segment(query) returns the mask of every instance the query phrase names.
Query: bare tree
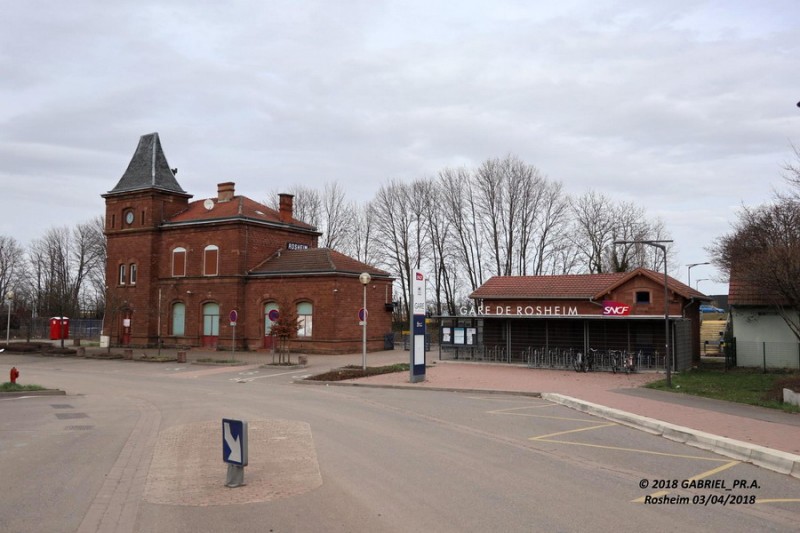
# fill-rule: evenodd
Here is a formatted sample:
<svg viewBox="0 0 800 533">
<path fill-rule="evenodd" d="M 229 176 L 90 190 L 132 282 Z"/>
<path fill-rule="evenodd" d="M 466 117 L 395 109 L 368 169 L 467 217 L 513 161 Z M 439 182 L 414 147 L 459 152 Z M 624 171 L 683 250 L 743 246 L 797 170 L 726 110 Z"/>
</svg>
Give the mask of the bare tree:
<svg viewBox="0 0 800 533">
<path fill-rule="evenodd" d="M 526 255 L 526 263 L 530 264 L 530 272 L 526 269 L 523 274 L 539 275 L 550 274 L 562 274 L 571 272 L 575 265 L 575 253 L 568 236 L 569 198 L 563 193 L 563 185 L 559 182 L 544 181 L 541 185 L 541 190 L 536 202 L 535 218 L 532 224 L 532 253 Z"/>
<path fill-rule="evenodd" d="M 105 224 L 105 219 L 102 215 L 96 217 L 76 228 L 75 232 L 83 235 L 86 241 L 86 250 L 88 266 L 85 281 L 81 286 L 80 302 L 83 309 L 93 311 L 96 317 L 102 317 L 105 309 L 107 244 L 104 232 Z"/>
<path fill-rule="evenodd" d="M 322 234 L 320 246 L 324 248 L 331 248 L 345 253 L 352 244 L 349 240 L 352 233 L 355 214 L 355 206 L 347 202 L 344 189 L 336 181 L 325 185 L 324 189 L 321 193 L 317 190 L 302 186 L 292 187 L 287 193 L 294 195 L 293 206 L 293 216 L 297 219 L 315 226 Z M 265 204 L 275 209 L 279 209 L 279 196 L 276 191 Z"/>
<path fill-rule="evenodd" d="M 473 184 L 476 191 L 478 224 L 483 234 L 483 240 L 488 246 L 486 252 L 493 262 L 493 267 L 489 273 L 504 276 L 526 274 L 532 261 L 531 255 L 536 251 L 537 219 L 541 206 L 545 198 L 547 181 L 534 166 L 525 163 L 515 156 L 510 155 L 502 159 L 491 159 L 484 162 L 473 175 Z"/>
<path fill-rule="evenodd" d="M 800 166 L 796 164 L 786 164 L 784 177 L 793 189 L 786 193 L 776 192 L 771 202 L 754 208 L 742 207 L 731 233 L 724 235 L 709 249 L 714 264 L 727 275 L 732 283 L 737 283 L 750 290 L 776 309 L 795 336 L 800 340 L 800 255 Z M 800 152 L 795 148 L 795 156 L 800 162 Z"/>
<path fill-rule="evenodd" d="M 70 289 L 72 293 L 70 298 L 78 308 L 77 312 L 85 312 L 91 310 L 95 316 L 98 316 L 96 287 L 99 281 L 105 281 L 105 272 L 107 251 L 105 237 L 103 232 L 104 224 L 104 217 L 97 217 L 89 221 L 78 225 L 72 230 L 72 245 L 70 250 L 71 278 Z"/>
<path fill-rule="evenodd" d="M 4 330 L 11 323 L 10 318 L 15 316 L 13 309 L 24 307 L 27 299 L 24 289 L 24 251 L 14 237 L 0 236 L 0 306 L 2 306 L 2 326 Z M 11 304 L 5 305 L 6 297 L 12 295 Z"/>
<path fill-rule="evenodd" d="M 669 240 L 669 238 L 662 221 L 658 219 L 650 220 L 643 208 L 628 202 L 614 202 L 606 196 L 590 191 L 573 202 L 573 213 L 575 221 L 573 240 L 589 273 L 616 272 L 623 272 L 641 267 L 658 270 L 663 263 L 663 254 L 656 248 L 644 245 L 631 244 L 615 246 L 616 241 Z M 675 253 L 668 247 L 668 256 Z"/>
<path fill-rule="evenodd" d="M 419 190 L 422 195 L 424 222 L 426 224 L 427 246 L 430 252 L 429 259 L 432 273 L 429 277 L 433 280 L 433 285 L 435 304 L 435 314 L 441 315 L 444 306 L 449 310 L 454 309 L 454 302 L 453 287 L 451 277 L 453 273 L 447 267 L 447 261 L 450 253 L 448 247 L 450 228 L 449 223 L 440 207 L 440 189 L 433 180 L 427 180 L 421 184 Z"/>
<path fill-rule="evenodd" d="M 345 242 L 345 247 L 343 252 L 354 257 L 358 260 L 362 262 L 370 265 L 379 263 L 377 245 L 375 237 L 374 218 L 375 220 L 374 207 L 369 203 L 359 207 L 353 204 L 349 208 L 353 218 L 353 223 L 349 238 Z"/>
<path fill-rule="evenodd" d="M 323 220 L 322 209 L 322 200 L 320 194 L 317 190 L 300 185 L 295 185 L 288 190 L 273 191 L 270 196 L 264 204 L 276 210 L 279 210 L 279 193 L 284 193 L 293 195 L 293 217 L 306 223 L 319 228 Z"/>
<path fill-rule="evenodd" d="M 396 275 L 400 281 L 406 316 L 408 312 L 408 275 L 412 268 L 416 268 L 420 265 L 421 259 L 420 255 L 421 243 L 415 241 L 421 231 L 418 227 L 420 214 L 414 212 L 412 185 L 408 185 L 396 180 L 391 180 L 380 188 L 373 202 L 374 224 L 378 247 L 384 258 L 384 263 L 390 271 Z"/>
<path fill-rule="evenodd" d="M 9 292 L 16 292 L 21 284 L 24 265 L 24 251 L 18 242 L 12 237 L 4 236 L 0 236 L 0 298 L 4 299 Z"/>
<path fill-rule="evenodd" d="M 572 233 L 572 240 L 582 258 L 583 262 L 588 273 L 601 273 L 605 271 L 604 254 L 613 246 L 614 236 L 614 226 L 612 204 L 611 200 L 607 197 L 594 191 L 590 191 L 572 201 L 572 211 L 574 223 L 574 229 Z"/>
<path fill-rule="evenodd" d="M 41 238 L 32 242 L 28 251 L 30 291 L 36 304 L 36 311 L 39 316 L 81 316 L 81 304 L 87 297 L 84 292 L 87 285 L 91 286 L 104 276 L 106 253 L 102 219 L 95 219 L 86 223 L 80 224 L 71 230 L 67 227 L 52 228 Z"/>
<path fill-rule="evenodd" d="M 322 221 L 320 230 L 323 231 L 323 247 L 342 251 L 349 234 L 353 229 L 353 207 L 346 202 L 344 190 L 337 182 L 326 184 L 321 197 L 321 209 Z"/>
<path fill-rule="evenodd" d="M 493 263 L 493 267 L 489 272 L 494 275 L 510 275 L 510 265 L 506 260 L 507 244 L 506 240 L 508 236 L 504 229 L 509 225 L 503 205 L 507 201 L 506 196 L 503 163 L 498 159 L 491 159 L 484 162 L 476 171 L 473 178 L 473 182 L 475 186 L 478 210 L 478 224 L 486 238 L 488 246 L 487 252 Z"/>
<path fill-rule="evenodd" d="M 477 224 L 477 205 L 469 174 L 466 169 L 452 169 L 446 168 L 440 172 L 438 178 L 441 203 L 441 207 L 445 218 L 451 227 L 455 242 L 455 252 L 457 256 L 457 265 L 465 270 L 470 291 L 474 290 L 483 283 L 482 262 L 482 237 Z"/>
<path fill-rule="evenodd" d="M 721 237 L 710 250 L 714 264 L 729 275 L 731 280 L 751 289 L 775 308 L 795 335 L 800 339 L 800 321 L 797 314 L 800 309 L 800 201 L 784 198 L 760 207 L 743 209 L 732 233 Z"/>
</svg>

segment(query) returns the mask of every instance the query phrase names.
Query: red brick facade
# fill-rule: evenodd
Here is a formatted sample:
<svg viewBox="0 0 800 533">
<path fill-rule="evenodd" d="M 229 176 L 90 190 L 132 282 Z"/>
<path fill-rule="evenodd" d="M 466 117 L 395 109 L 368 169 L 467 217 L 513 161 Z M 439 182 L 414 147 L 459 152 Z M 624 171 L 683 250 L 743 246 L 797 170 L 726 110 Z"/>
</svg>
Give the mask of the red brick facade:
<svg viewBox="0 0 800 533">
<path fill-rule="evenodd" d="M 266 314 L 269 305 L 288 306 L 311 313 L 303 321 L 311 331 L 303 330 L 289 343 L 292 351 L 315 353 L 344 353 L 361 351 L 362 331 L 357 314 L 363 304 L 364 288 L 357 276 L 368 271 L 373 279 L 366 288 L 368 317 L 367 332 L 369 350 L 383 349 L 384 335 L 391 332 L 391 313 L 385 304 L 391 301 L 393 280 L 387 273 L 333 251 L 317 248 L 319 234 L 314 228 L 293 218 L 291 195 L 281 195 L 279 211 L 235 194 L 234 183 L 219 183 L 217 198 L 190 202 L 191 196 L 180 189 L 161 151 L 157 134 L 143 137 L 130 166 L 116 188 L 106 194 L 107 280 L 107 312 L 103 333 L 115 344 L 142 346 L 204 346 L 230 349 L 234 341 L 238 350 L 260 350 L 270 346 L 271 338 L 264 333 L 272 324 Z M 147 167 L 148 159 L 164 159 L 160 168 Z M 235 328 L 230 325 L 229 314 L 235 310 L 238 316 Z"/>
</svg>

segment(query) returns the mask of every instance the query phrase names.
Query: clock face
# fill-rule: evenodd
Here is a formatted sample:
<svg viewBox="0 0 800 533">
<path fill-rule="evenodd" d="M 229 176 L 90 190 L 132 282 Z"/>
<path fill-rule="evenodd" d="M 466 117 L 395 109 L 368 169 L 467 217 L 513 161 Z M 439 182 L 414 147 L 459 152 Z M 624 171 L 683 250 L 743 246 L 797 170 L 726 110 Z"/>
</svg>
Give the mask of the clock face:
<svg viewBox="0 0 800 533">
<path fill-rule="evenodd" d="M 134 220 L 134 215 L 132 211 L 128 211 L 125 215 L 125 220 L 127 224 L 132 224 Z"/>
</svg>

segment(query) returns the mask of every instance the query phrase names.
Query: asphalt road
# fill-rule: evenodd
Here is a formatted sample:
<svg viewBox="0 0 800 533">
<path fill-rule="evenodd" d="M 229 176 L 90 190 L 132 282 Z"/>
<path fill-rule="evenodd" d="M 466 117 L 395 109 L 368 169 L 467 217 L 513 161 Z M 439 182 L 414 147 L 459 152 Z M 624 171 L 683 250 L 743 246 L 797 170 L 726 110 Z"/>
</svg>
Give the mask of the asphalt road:
<svg viewBox="0 0 800 533">
<path fill-rule="evenodd" d="M 270 367 L 213 367 L 3 355 L 0 362 L 23 369 L 22 381 L 65 389 L 68 395 L 0 400 L 0 467 L 4 489 L 0 504 L 0 530 L 7 532 L 85 532 L 324 531 L 328 532 L 425 531 L 795 531 L 800 519 L 800 482 L 796 479 L 695 449 L 527 396 L 295 384 L 309 371 Z M 250 464 L 245 468 L 245 487 L 225 488 L 226 467 L 222 460 L 221 418 L 248 420 Z"/>
</svg>

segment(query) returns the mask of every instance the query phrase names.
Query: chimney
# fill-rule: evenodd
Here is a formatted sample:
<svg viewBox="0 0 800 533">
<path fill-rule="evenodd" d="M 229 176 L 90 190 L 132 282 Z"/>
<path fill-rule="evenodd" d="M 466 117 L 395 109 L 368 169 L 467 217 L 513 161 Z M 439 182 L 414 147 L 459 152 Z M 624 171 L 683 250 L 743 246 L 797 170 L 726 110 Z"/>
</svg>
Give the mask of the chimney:
<svg viewBox="0 0 800 533">
<path fill-rule="evenodd" d="M 279 210 L 280 220 L 283 222 L 290 222 L 293 218 L 293 195 L 285 193 L 279 193 Z"/>
<path fill-rule="evenodd" d="M 218 183 L 218 202 L 226 202 L 231 200 L 234 198 L 235 184 L 234 182 L 227 182 L 223 183 Z"/>
</svg>

